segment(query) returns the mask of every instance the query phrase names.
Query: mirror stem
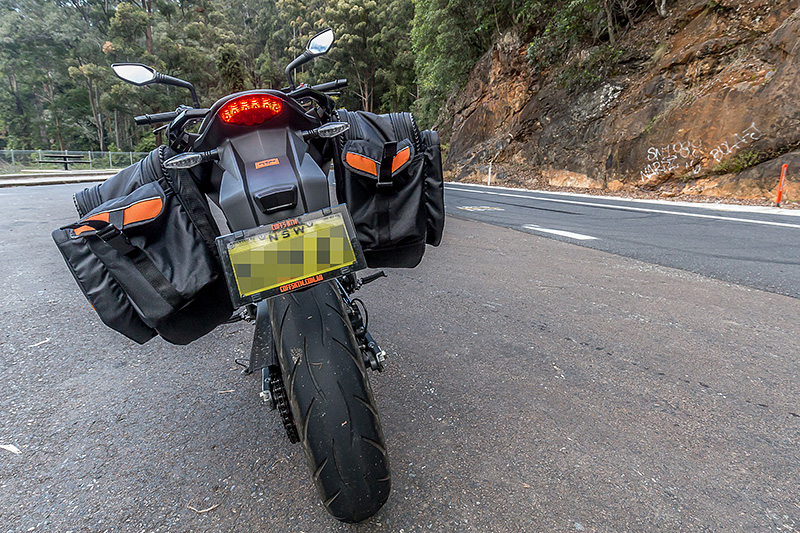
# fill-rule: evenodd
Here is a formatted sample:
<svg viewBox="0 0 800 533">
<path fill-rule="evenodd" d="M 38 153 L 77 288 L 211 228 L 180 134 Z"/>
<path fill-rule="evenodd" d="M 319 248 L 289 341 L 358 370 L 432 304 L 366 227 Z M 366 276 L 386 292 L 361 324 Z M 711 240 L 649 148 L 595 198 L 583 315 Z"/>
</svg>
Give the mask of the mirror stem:
<svg viewBox="0 0 800 533">
<path fill-rule="evenodd" d="M 292 74 L 295 69 L 301 65 L 309 61 L 313 56 L 307 51 L 296 58 L 286 67 L 285 72 L 287 78 L 290 86 L 290 90 L 294 90 L 296 88 Z"/>
<path fill-rule="evenodd" d="M 194 86 L 190 83 L 164 74 L 156 73 L 154 82 L 182 87 L 189 89 L 191 93 L 193 104 L 195 108 L 200 108 L 198 97 Z"/>
</svg>

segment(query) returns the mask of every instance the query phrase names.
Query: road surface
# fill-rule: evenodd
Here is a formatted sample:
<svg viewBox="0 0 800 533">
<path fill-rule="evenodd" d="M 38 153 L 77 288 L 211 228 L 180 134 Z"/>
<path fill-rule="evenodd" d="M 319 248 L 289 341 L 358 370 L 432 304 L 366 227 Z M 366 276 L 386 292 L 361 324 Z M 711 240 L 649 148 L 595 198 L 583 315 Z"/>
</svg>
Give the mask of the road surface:
<svg viewBox="0 0 800 533">
<path fill-rule="evenodd" d="M 562 240 L 660 265 L 683 269 L 718 279 L 800 298 L 800 210 L 722 205 L 643 201 L 582 195 L 519 190 L 453 183 L 446 186 L 447 213 Z"/>
<path fill-rule="evenodd" d="M 80 185 L 1 189 L 0 232 L 0 444 L 17 446 L 19 455 L 0 448 L 0 532 L 53 531 L 269 532 L 570 531 L 795 531 L 800 529 L 800 306 L 797 299 L 523 232 L 451 217 L 440 248 L 430 249 L 418 269 L 393 271 L 358 293 L 370 310 L 370 330 L 389 352 L 387 372 L 371 376 L 383 422 L 393 473 L 393 492 L 382 512 L 359 526 L 346 526 L 331 519 L 317 500 L 299 448 L 287 441 L 277 416 L 259 405 L 257 378 L 242 376 L 232 359 L 248 354 L 253 330 L 246 324 L 225 325 L 190 346 L 176 347 L 156 339 L 138 347 L 102 325 L 79 291 L 48 235 L 52 228 L 75 219 L 70 196 Z"/>
</svg>

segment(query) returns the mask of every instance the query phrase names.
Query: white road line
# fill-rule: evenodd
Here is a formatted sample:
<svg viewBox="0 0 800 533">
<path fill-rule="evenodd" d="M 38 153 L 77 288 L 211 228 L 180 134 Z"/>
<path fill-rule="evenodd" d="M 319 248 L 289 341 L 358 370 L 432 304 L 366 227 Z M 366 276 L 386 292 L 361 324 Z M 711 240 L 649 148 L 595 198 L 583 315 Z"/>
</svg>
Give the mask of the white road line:
<svg viewBox="0 0 800 533">
<path fill-rule="evenodd" d="M 750 213 L 796 217 L 800 217 L 800 209 L 792 209 L 763 206 L 754 206 L 712 202 L 696 202 L 656 199 L 634 198 L 596 194 L 556 191 L 545 191 L 515 187 L 491 186 L 477 184 L 454 182 L 445 182 L 447 190 L 453 186 L 469 187 L 476 191 L 483 190 L 491 190 L 515 192 L 541 193 L 558 197 L 562 196 L 584 198 L 594 200 L 607 200 L 631 204 L 648 204 L 656 206 L 685 207 L 706 210 Z"/>
<path fill-rule="evenodd" d="M 516 194 L 492 192 L 488 191 L 478 191 L 470 189 L 464 189 L 452 187 L 448 187 L 448 190 L 463 192 L 473 193 L 481 195 L 490 195 L 519 198 L 565 204 L 604 208 L 626 211 L 663 214 L 689 217 L 755 224 L 800 229 L 800 225 L 794 224 L 720 216 L 655 209 L 632 207 L 589 202 L 576 201 Z"/>
<path fill-rule="evenodd" d="M 474 212 L 497 211 L 504 211 L 503 208 L 487 206 L 459 206 L 458 209 Z"/>
<path fill-rule="evenodd" d="M 544 228 L 542 228 L 536 225 L 528 224 L 530 225 L 524 225 L 523 228 L 533 231 L 551 234 L 578 240 L 597 240 L 596 237 L 575 233 L 567 231 Z"/>
</svg>

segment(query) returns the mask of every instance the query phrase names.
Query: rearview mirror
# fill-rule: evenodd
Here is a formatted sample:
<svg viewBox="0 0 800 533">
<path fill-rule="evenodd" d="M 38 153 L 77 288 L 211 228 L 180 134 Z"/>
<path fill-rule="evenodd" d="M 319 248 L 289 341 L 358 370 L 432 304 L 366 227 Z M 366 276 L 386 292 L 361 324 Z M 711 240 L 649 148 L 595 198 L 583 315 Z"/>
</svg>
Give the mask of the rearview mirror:
<svg viewBox="0 0 800 533">
<path fill-rule="evenodd" d="M 329 28 L 319 33 L 309 40 L 305 51 L 299 56 L 294 59 L 285 69 L 285 73 L 291 89 L 295 89 L 295 84 L 292 77 L 292 72 L 298 67 L 316 57 L 327 53 L 330 49 L 334 40 L 334 31 Z"/>
<path fill-rule="evenodd" d="M 117 76 L 121 79 L 130 83 L 140 86 L 146 85 L 154 82 L 156 78 L 156 71 L 150 67 L 140 64 L 124 63 L 122 64 L 113 64 L 112 68 Z"/>
<path fill-rule="evenodd" d="M 333 30 L 329 28 L 315 35 L 309 42 L 306 48 L 307 53 L 313 56 L 323 55 L 329 51 L 334 41 L 334 34 Z"/>
<path fill-rule="evenodd" d="M 111 68 L 120 79 L 138 86 L 142 86 L 155 83 L 184 87 L 190 90 L 194 107 L 199 108 L 199 101 L 194 86 L 189 82 L 160 73 L 148 66 L 142 64 L 132 63 L 123 63 L 119 64 L 112 64 Z"/>
</svg>

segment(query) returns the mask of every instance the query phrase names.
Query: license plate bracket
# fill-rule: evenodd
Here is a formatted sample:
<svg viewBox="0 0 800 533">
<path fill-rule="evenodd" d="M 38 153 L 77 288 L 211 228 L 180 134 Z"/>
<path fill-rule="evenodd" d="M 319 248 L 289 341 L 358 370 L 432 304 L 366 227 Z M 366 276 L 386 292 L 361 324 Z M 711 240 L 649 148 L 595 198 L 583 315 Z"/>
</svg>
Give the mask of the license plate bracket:
<svg viewBox="0 0 800 533">
<path fill-rule="evenodd" d="M 233 304 L 237 307 L 303 288 L 366 268 L 366 262 L 351 218 L 345 204 L 333 207 L 251 229 L 220 236 L 216 241 Z"/>
</svg>

